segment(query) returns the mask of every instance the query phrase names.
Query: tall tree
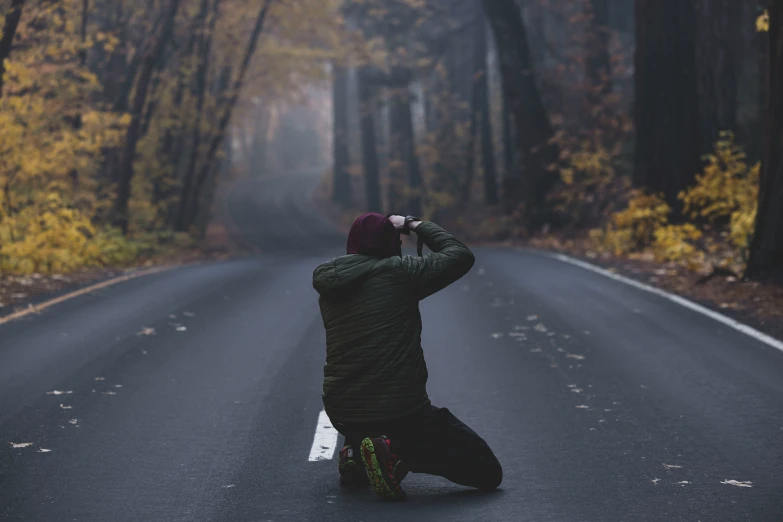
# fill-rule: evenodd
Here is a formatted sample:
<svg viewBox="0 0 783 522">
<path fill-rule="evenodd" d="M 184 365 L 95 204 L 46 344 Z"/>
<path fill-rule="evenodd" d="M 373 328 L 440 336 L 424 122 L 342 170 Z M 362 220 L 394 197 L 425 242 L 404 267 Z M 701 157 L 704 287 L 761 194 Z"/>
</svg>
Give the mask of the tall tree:
<svg viewBox="0 0 783 522">
<path fill-rule="evenodd" d="M 4 23 L 0 35 L 0 97 L 2 97 L 3 85 L 3 79 L 5 71 L 5 61 L 10 55 L 13 42 L 24 7 L 25 0 L 12 0 L 11 4 L 6 13 Z"/>
<path fill-rule="evenodd" d="M 495 165 L 494 146 L 492 134 L 488 78 L 486 21 L 479 9 L 474 23 L 473 66 L 471 82 L 472 86 L 470 128 L 470 148 L 468 152 L 468 163 L 467 180 L 463 187 L 462 202 L 463 206 L 468 204 L 473 186 L 473 181 L 476 164 L 475 159 L 475 145 L 477 136 L 480 130 L 480 141 L 481 155 L 484 177 L 484 202 L 488 205 L 495 205 L 497 201 L 497 175 Z"/>
<path fill-rule="evenodd" d="M 380 185 L 378 157 L 378 150 L 376 139 L 375 107 L 376 103 L 373 89 L 367 80 L 368 71 L 366 67 L 362 67 L 358 72 L 360 113 L 360 120 L 362 153 L 366 198 L 366 207 L 368 211 L 382 213 L 382 203 Z"/>
<path fill-rule="evenodd" d="M 226 132 L 234 110 L 239 99 L 246 75 L 257 46 L 272 0 L 266 0 L 262 5 L 258 13 L 236 76 L 227 93 L 227 98 L 220 108 L 219 118 L 207 147 L 204 158 L 197 173 L 189 205 L 187 206 L 185 222 L 189 225 L 193 223 L 201 198 L 205 182 L 213 170 L 216 156 L 226 137 Z"/>
<path fill-rule="evenodd" d="M 195 175 L 202 137 L 202 122 L 204 114 L 204 106 L 207 94 L 207 75 L 212 54 L 212 44 L 215 28 L 219 17 L 221 0 L 214 0 L 212 8 L 211 18 L 206 31 L 200 31 L 200 41 L 197 47 L 198 51 L 198 65 L 193 80 L 192 93 L 196 99 L 195 120 L 192 130 L 192 144 L 180 201 L 180 207 L 176 224 L 177 231 L 185 231 L 189 225 L 188 221 L 194 217 L 189 215 L 188 208 L 195 179 Z"/>
<path fill-rule="evenodd" d="M 746 274 L 749 278 L 783 280 L 783 3 L 776 0 L 770 2 L 769 13 L 770 18 L 769 37 L 766 116 L 764 149 L 759 196 L 759 203 L 755 227 Z"/>
<path fill-rule="evenodd" d="M 180 4 L 180 0 L 171 0 L 164 16 L 164 21 L 159 32 L 151 42 L 141 63 L 130 109 L 131 121 L 126 132 L 125 142 L 119 167 L 117 194 L 112 211 L 112 224 L 127 233 L 129 221 L 128 210 L 132 179 L 134 175 L 134 164 L 137 146 L 140 136 L 143 112 L 157 58 L 162 52 L 172 33 L 174 23 Z"/>
<path fill-rule="evenodd" d="M 694 26 L 696 22 L 692 0 L 679 0 L 668 2 L 657 0 L 636 0 L 636 15 L 637 46 L 635 57 L 635 84 L 636 90 L 634 112 L 636 127 L 636 147 L 634 181 L 637 186 L 645 187 L 653 193 L 661 193 L 673 208 L 680 209 L 679 193 L 693 182 L 695 175 L 699 170 L 702 143 L 700 131 L 698 84 L 696 69 Z"/>
<path fill-rule="evenodd" d="M 737 121 L 739 68 L 736 62 L 736 49 L 741 46 L 742 29 L 739 21 L 742 16 L 742 3 L 735 0 L 695 0 L 696 14 L 696 63 L 698 76 L 700 120 L 702 124 L 702 153 L 712 151 L 713 144 L 723 130 L 737 131 Z"/>
<path fill-rule="evenodd" d="M 333 104 L 333 180 L 332 198 L 335 202 L 343 206 L 349 205 L 351 201 L 351 182 L 348 167 L 350 161 L 348 143 L 349 139 L 348 108 L 348 76 L 346 68 L 336 62 L 333 66 L 332 84 Z"/>
<path fill-rule="evenodd" d="M 475 86 L 478 90 L 478 102 L 481 115 L 481 145 L 484 179 L 484 203 L 488 205 L 494 205 L 498 204 L 497 183 L 497 173 L 495 161 L 494 141 L 492 131 L 492 124 L 489 91 L 487 56 L 488 51 L 487 44 L 486 20 L 481 13 L 477 16 L 475 42 L 477 48 L 475 51 L 479 66 L 477 69 L 480 75 Z"/>
<path fill-rule="evenodd" d="M 504 94 L 514 117 L 518 145 L 523 158 L 524 176 L 521 189 L 524 199 L 523 215 L 527 225 L 536 229 L 548 222 L 551 214 L 551 208 L 547 201 L 547 196 L 558 180 L 551 168 L 557 160 L 559 153 L 557 145 L 552 142 L 553 130 L 542 101 L 540 92 L 536 84 L 524 20 L 517 4 L 512 0 L 483 0 L 484 9 L 493 29 L 503 81 Z"/>
<path fill-rule="evenodd" d="M 606 95 L 612 90 L 611 75 L 611 60 L 609 47 L 610 39 L 610 24 L 608 0 L 590 0 L 591 19 L 590 28 L 587 71 L 596 95 Z"/>
<path fill-rule="evenodd" d="M 416 151 L 416 144 L 413 121 L 412 93 L 407 81 L 404 86 L 397 89 L 392 95 L 390 107 L 391 147 L 390 155 L 393 165 L 392 171 L 394 180 L 405 180 L 407 197 L 403 198 L 408 212 L 415 215 L 421 215 L 422 188 L 423 182 L 419 160 Z M 400 213 L 402 210 L 391 209 Z"/>
</svg>

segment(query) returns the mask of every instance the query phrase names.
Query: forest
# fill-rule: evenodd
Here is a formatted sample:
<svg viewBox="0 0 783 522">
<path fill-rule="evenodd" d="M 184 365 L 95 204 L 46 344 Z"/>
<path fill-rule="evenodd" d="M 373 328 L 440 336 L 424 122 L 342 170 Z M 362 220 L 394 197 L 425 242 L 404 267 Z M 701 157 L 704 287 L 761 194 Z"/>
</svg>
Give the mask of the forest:
<svg viewBox="0 0 783 522">
<path fill-rule="evenodd" d="M 0 18 L 0 274 L 62 273 L 88 266 L 121 265 L 163 249 L 184 247 L 202 240 L 222 187 L 236 176 L 270 176 L 307 168 L 324 173 L 323 193 L 349 217 L 366 210 L 412 214 L 449 224 L 472 240 L 506 241 L 539 238 L 587 244 L 588 257 L 613 256 L 680 264 L 696 271 L 723 270 L 760 281 L 783 278 L 783 1 L 711 0 L 1 0 Z"/>
</svg>

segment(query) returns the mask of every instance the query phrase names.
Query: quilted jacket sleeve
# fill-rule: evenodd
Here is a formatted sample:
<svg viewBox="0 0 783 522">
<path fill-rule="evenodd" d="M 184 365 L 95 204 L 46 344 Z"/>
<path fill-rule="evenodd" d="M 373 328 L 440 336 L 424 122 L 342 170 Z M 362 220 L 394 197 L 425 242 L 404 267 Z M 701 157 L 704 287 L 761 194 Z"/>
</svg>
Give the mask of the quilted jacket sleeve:
<svg viewBox="0 0 783 522">
<path fill-rule="evenodd" d="M 422 257 L 416 257 L 406 256 L 403 260 L 403 264 L 417 290 L 418 298 L 423 299 L 446 287 L 464 276 L 472 267 L 475 261 L 473 253 L 462 243 L 437 224 L 425 221 L 416 228 L 415 232 L 424 242 L 432 252 Z"/>
</svg>

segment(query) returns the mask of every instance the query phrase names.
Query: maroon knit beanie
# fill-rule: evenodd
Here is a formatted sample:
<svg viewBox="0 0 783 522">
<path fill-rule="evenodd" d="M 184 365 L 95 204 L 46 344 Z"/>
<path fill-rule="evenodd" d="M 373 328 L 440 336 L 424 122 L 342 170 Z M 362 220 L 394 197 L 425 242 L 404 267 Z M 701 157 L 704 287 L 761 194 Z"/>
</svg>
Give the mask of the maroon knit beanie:
<svg viewBox="0 0 783 522">
<path fill-rule="evenodd" d="M 354 222 L 350 230 L 347 243 L 347 254 L 359 254 L 372 256 L 380 258 L 385 258 L 402 255 L 400 234 L 389 219 L 385 216 L 377 213 L 366 213 L 359 216 Z"/>
</svg>

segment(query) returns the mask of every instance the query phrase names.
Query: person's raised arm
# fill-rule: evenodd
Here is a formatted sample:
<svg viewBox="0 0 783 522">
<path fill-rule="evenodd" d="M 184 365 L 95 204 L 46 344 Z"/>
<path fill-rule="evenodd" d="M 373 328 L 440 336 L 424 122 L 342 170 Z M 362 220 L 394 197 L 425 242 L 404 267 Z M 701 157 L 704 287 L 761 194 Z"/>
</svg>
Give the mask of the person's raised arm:
<svg viewBox="0 0 783 522">
<path fill-rule="evenodd" d="M 461 242 L 437 224 L 427 221 L 415 221 L 409 223 L 408 227 L 418 235 L 432 252 L 420 257 L 407 256 L 403 258 L 403 263 L 418 291 L 418 299 L 423 299 L 450 285 L 465 275 L 472 267 L 475 261 L 474 254 Z"/>
</svg>

